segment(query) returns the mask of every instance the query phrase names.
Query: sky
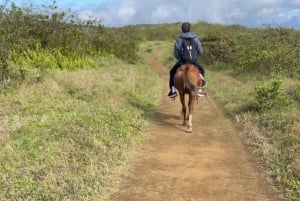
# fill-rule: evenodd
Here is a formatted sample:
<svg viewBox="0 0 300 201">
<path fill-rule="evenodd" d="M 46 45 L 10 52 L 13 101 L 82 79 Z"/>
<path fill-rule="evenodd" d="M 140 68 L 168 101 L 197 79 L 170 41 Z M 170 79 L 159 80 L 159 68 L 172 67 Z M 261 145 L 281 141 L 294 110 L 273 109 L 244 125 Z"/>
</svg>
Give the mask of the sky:
<svg viewBox="0 0 300 201">
<path fill-rule="evenodd" d="M 56 4 L 59 8 L 68 10 L 69 9 L 77 14 L 82 20 L 93 18 L 101 19 L 101 24 L 105 26 L 114 27 L 137 24 L 151 24 L 170 23 L 188 21 L 192 23 L 203 21 L 209 23 L 217 23 L 227 25 L 240 25 L 248 27 L 277 26 L 281 26 L 291 28 L 300 29 L 300 0 L 208 0 L 121 0 L 56 0 Z M 35 5 L 50 5 L 54 1 L 38 0 L 8 0 L 22 6 L 29 5 L 29 2 Z"/>
</svg>

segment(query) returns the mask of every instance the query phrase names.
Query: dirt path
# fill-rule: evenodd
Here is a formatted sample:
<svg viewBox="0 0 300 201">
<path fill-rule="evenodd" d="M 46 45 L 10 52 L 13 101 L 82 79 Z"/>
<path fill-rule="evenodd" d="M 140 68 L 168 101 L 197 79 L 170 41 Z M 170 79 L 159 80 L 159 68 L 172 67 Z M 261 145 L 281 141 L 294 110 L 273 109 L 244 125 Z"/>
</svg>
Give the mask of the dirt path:
<svg viewBox="0 0 300 201">
<path fill-rule="evenodd" d="M 280 201 L 274 190 L 262 179 L 258 171 L 253 165 L 251 161 L 251 157 L 248 155 L 238 137 L 237 132 L 229 120 L 226 119 L 211 97 L 202 98 L 196 107 L 196 111 L 193 117 L 193 133 L 189 134 L 184 132 L 185 127 L 181 126 L 182 121 L 180 111 L 180 104 L 179 99 L 172 101 L 166 97 L 167 92 L 168 70 L 160 64 L 155 56 L 151 56 L 147 63 L 159 74 L 166 85 L 160 107 L 157 111 L 154 119 L 149 128 L 149 135 L 142 149 L 134 162 L 132 171 L 124 178 L 119 191 L 112 196 L 111 201 Z"/>
</svg>

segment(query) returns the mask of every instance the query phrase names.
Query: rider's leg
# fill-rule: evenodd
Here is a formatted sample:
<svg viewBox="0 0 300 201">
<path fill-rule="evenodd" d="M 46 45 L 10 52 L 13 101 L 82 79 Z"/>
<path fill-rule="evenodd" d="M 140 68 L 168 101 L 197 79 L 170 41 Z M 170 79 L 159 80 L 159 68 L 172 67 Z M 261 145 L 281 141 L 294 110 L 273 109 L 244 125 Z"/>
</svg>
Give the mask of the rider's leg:
<svg viewBox="0 0 300 201">
<path fill-rule="evenodd" d="M 205 76 L 205 71 L 203 67 L 200 63 L 196 62 L 195 64 L 198 68 L 200 72 L 200 77 L 202 80 L 202 86 L 200 87 L 204 87 L 206 85 Z"/>
<path fill-rule="evenodd" d="M 180 64 L 177 62 L 172 68 L 170 71 L 169 85 L 170 91 L 168 95 L 168 96 L 172 97 L 173 95 L 173 97 L 177 95 L 176 92 L 174 80 L 175 75 L 178 67 L 180 67 Z"/>
<path fill-rule="evenodd" d="M 203 67 L 200 63 L 196 62 L 198 63 L 195 63 L 195 64 L 198 68 L 203 77 L 205 77 L 205 71 Z"/>
</svg>

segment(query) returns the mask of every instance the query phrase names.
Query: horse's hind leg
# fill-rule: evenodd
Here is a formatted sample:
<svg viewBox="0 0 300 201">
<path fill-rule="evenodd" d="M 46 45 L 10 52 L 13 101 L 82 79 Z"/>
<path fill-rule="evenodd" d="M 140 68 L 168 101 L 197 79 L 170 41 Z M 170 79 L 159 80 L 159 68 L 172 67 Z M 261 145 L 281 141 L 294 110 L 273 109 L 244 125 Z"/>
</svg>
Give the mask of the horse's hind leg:
<svg viewBox="0 0 300 201">
<path fill-rule="evenodd" d="M 189 105 L 188 103 L 189 108 L 188 123 L 188 128 L 186 132 L 187 132 L 191 133 L 192 131 L 192 117 L 194 102 L 195 98 L 194 96 L 190 94 L 189 97 Z"/>
<path fill-rule="evenodd" d="M 186 122 L 187 118 L 186 120 L 186 109 L 185 104 L 182 109 L 183 117 L 183 125 L 187 125 Z"/>
<path fill-rule="evenodd" d="M 189 114 L 189 118 L 188 122 L 189 120 L 188 124 L 188 128 L 186 132 L 191 133 L 192 131 L 192 116 L 193 115 Z"/>
<path fill-rule="evenodd" d="M 182 111 L 183 121 L 183 125 L 186 125 L 186 111 L 185 98 L 184 94 L 180 93 L 180 99 L 182 107 Z"/>
</svg>

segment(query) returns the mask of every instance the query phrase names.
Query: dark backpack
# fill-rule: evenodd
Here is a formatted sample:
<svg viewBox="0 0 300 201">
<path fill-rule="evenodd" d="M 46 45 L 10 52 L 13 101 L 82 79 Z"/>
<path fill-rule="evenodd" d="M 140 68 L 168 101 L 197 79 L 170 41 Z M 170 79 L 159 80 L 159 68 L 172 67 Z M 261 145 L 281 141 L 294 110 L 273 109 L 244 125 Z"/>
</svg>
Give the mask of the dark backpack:
<svg viewBox="0 0 300 201">
<path fill-rule="evenodd" d="M 194 38 L 182 38 L 183 41 L 182 46 L 182 59 L 184 63 L 195 63 L 197 60 L 197 53 L 195 40 L 192 39 Z"/>
</svg>

